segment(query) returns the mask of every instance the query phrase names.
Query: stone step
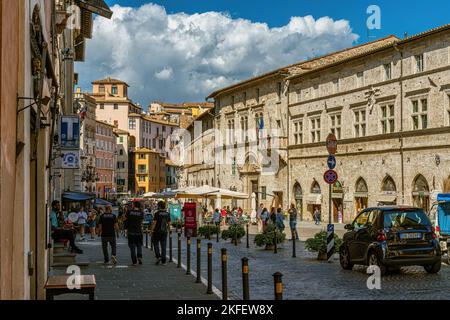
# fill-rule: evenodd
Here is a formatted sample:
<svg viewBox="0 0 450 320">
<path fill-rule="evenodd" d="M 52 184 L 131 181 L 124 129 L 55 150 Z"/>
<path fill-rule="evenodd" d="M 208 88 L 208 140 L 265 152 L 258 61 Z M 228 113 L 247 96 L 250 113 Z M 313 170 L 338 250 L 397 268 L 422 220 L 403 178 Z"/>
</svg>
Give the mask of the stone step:
<svg viewBox="0 0 450 320">
<path fill-rule="evenodd" d="M 53 256 L 53 263 L 67 263 L 72 264 L 76 262 L 76 254 L 70 253 L 64 252 L 66 253 L 54 253 Z"/>
<path fill-rule="evenodd" d="M 79 266 L 80 268 L 87 267 L 88 267 L 90 262 L 89 261 L 87 258 L 79 258 L 77 257 L 74 262 L 70 263 L 66 262 L 53 262 L 51 266 L 51 267 L 56 268 L 67 268 L 68 266 L 75 265 Z"/>
</svg>

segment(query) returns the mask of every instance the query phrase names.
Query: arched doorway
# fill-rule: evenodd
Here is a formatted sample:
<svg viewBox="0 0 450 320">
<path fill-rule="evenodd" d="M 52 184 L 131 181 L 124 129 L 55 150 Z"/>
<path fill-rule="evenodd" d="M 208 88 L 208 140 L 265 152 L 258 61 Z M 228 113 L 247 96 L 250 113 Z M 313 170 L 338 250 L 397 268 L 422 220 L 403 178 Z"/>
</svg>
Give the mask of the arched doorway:
<svg viewBox="0 0 450 320">
<path fill-rule="evenodd" d="M 429 187 L 427 182 L 423 175 L 419 174 L 415 179 L 413 183 L 412 194 L 412 199 L 413 205 L 422 208 L 426 211 L 430 210 L 429 209 L 430 201 L 430 196 Z"/>
<path fill-rule="evenodd" d="M 333 222 L 343 223 L 343 196 L 344 194 L 342 185 L 340 181 L 336 181 L 332 186 L 332 192 L 333 214 Z"/>
<path fill-rule="evenodd" d="M 361 177 L 357 180 L 355 187 L 355 192 L 354 196 L 355 200 L 355 211 L 354 215 L 352 219 L 356 217 L 357 214 L 368 206 L 368 189 L 366 181 Z"/>
<path fill-rule="evenodd" d="M 302 189 L 299 183 L 297 181 L 294 185 L 293 190 L 295 202 L 296 207 L 300 217 L 300 221 L 304 220 L 303 219 L 303 206 L 302 208 L 303 202 L 303 194 Z"/>
<path fill-rule="evenodd" d="M 306 199 L 308 216 L 308 219 L 313 220 L 314 220 L 313 215 L 314 212 L 317 208 L 321 214 L 321 206 L 322 198 L 321 189 L 319 184 L 315 179 L 312 184 L 310 189 L 310 193 Z"/>
<path fill-rule="evenodd" d="M 379 206 L 380 205 L 396 205 L 397 203 L 397 194 L 396 185 L 394 181 L 391 176 L 387 175 L 383 180 L 381 188 L 381 193 L 377 200 Z"/>
</svg>

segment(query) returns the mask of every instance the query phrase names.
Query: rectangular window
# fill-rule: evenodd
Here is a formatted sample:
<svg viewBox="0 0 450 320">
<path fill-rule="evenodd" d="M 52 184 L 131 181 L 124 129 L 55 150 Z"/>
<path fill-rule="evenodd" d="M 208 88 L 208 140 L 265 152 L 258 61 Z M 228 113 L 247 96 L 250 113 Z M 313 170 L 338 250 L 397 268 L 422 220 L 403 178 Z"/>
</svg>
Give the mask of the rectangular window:
<svg viewBox="0 0 450 320">
<path fill-rule="evenodd" d="M 337 139 L 341 139 L 341 114 L 333 114 L 335 115 L 330 115 L 331 124 L 330 128 L 331 132 L 335 135 Z"/>
<path fill-rule="evenodd" d="M 141 159 L 141 160 L 146 158 L 145 155 L 146 154 L 139 154 L 139 159 Z"/>
<path fill-rule="evenodd" d="M 315 118 L 311 119 L 311 141 L 312 143 L 321 141 L 321 135 L 320 131 L 321 131 L 320 117 Z"/>
<path fill-rule="evenodd" d="M 358 72 L 357 75 L 357 86 L 359 87 L 363 87 L 365 85 L 364 82 L 364 72 Z"/>
<path fill-rule="evenodd" d="M 415 71 L 416 73 L 423 72 L 424 70 L 424 55 L 422 54 L 418 55 L 417 55 L 413 58 L 415 58 Z"/>
<path fill-rule="evenodd" d="M 294 139 L 294 143 L 295 145 L 304 143 L 303 142 L 303 120 L 298 121 L 294 122 L 294 133 L 293 131 Z"/>
<path fill-rule="evenodd" d="M 384 80 L 388 80 L 392 79 L 392 74 L 391 63 L 387 63 L 389 64 L 384 64 Z"/>
<path fill-rule="evenodd" d="M 117 127 L 118 127 L 118 121 L 116 120 L 114 120 L 114 126 Z"/>
<path fill-rule="evenodd" d="M 129 129 L 133 130 L 136 129 L 136 120 L 134 119 L 129 119 Z"/>
<path fill-rule="evenodd" d="M 355 137 L 362 137 L 366 136 L 366 110 L 364 109 L 359 109 L 361 110 L 356 110 L 354 111 L 355 117 L 355 122 L 354 129 Z"/>
<path fill-rule="evenodd" d="M 104 103 L 100 104 L 100 109 L 103 110 L 104 110 L 104 104 L 102 104 Z"/>
<path fill-rule="evenodd" d="M 266 200 L 267 198 L 267 191 L 266 186 L 261 186 L 261 198 L 262 200 Z"/>
<path fill-rule="evenodd" d="M 256 90 L 256 101 L 258 105 L 260 102 L 260 90 L 258 87 Z"/>
<path fill-rule="evenodd" d="M 394 105 L 383 105 L 385 106 L 381 106 L 381 130 L 382 134 L 392 133 L 395 132 L 395 110 Z"/>
<path fill-rule="evenodd" d="M 165 132 L 166 130 L 166 126 L 162 126 L 162 132 Z"/>
<path fill-rule="evenodd" d="M 144 176 L 139 176 L 138 180 L 139 178 L 139 182 L 145 182 L 146 177 Z"/>
<path fill-rule="evenodd" d="M 114 110 L 117 110 L 118 108 L 118 104 L 114 104 Z"/>
<path fill-rule="evenodd" d="M 425 129 L 428 128 L 428 101 L 425 97 L 424 99 L 417 100 L 413 100 L 412 103 L 412 129 L 415 130 Z"/>
<path fill-rule="evenodd" d="M 113 84 L 111 93 L 113 94 L 117 94 L 118 92 L 117 86 L 115 84 L 114 86 Z"/>
<path fill-rule="evenodd" d="M 105 91 L 105 86 L 104 85 L 100 85 L 99 87 L 99 91 L 100 93 L 104 93 Z"/>
<path fill-rule="evenodd" d="M 277 97 L 278 101 L 281 101 L 282 89 L 282 84 L 283 83 L 279 82 L 277 84 Z"/>
<path fill-rule="evenodd" d="M 146 165 L 138 165 L 138 173 L 141 174 L 145 174 L 147 172 L 146 167 Z"/>
</svg>

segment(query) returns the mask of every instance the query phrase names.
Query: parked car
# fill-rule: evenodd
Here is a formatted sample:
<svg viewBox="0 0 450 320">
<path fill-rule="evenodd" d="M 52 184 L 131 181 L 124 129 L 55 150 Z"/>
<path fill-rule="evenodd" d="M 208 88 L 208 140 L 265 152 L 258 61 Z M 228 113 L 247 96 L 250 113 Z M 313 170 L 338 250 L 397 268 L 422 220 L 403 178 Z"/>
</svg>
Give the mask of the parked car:
<svg viewBox="0 0 450 320">
<path fill-rule="evenodd" d="M 447 254 L 447 263 L 450 264 L 450 257 L 448 249 L 450 242 L 450 194 L 437 194 L 436 202 L 432 206 L 429 213 L 429 217 L 434 228 L 441 247 L 442 255 Z"/>
<path fill-rule="evenodd" d="M 418 265 L 423 266 L 428 273 L 438 273 L 441 267 L 441 249 L 434 228 L 424 210 L 420 208 L 402 206 L 371 207 L 362 211 L 355 219 L 352 224 L 348 224 L 344 227 L 349 231 L 343 235 L 343 243 L 340 248 L 340 263 L 343 269 L 351 270 L 355 264 L 368 265 L 378 265 L 383 276 L 388 270 L 397 270 L 404 266 Z"/>
</svg>

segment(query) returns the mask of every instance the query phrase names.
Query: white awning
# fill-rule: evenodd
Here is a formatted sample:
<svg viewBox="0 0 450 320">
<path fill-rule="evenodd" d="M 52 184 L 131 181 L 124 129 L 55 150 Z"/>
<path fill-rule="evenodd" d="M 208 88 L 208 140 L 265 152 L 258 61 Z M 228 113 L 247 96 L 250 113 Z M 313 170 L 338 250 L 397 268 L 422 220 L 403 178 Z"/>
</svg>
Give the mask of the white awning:
<svg viewBox="0 0 450 320">
<path fill-rule="evenodd" d="M 305 200 L 307 204 L 311 204 L 320 205 L 322 201 L 322 195 L 320 194 L 307 194 Z"/>
<path fill-rule="evenodd" d="M 382 194 L 377 197 L 377 202 L 382 203 L 393 203 L 395 202 L 397 197 L 396 195 L 392 195 Z"/>
</svg>

